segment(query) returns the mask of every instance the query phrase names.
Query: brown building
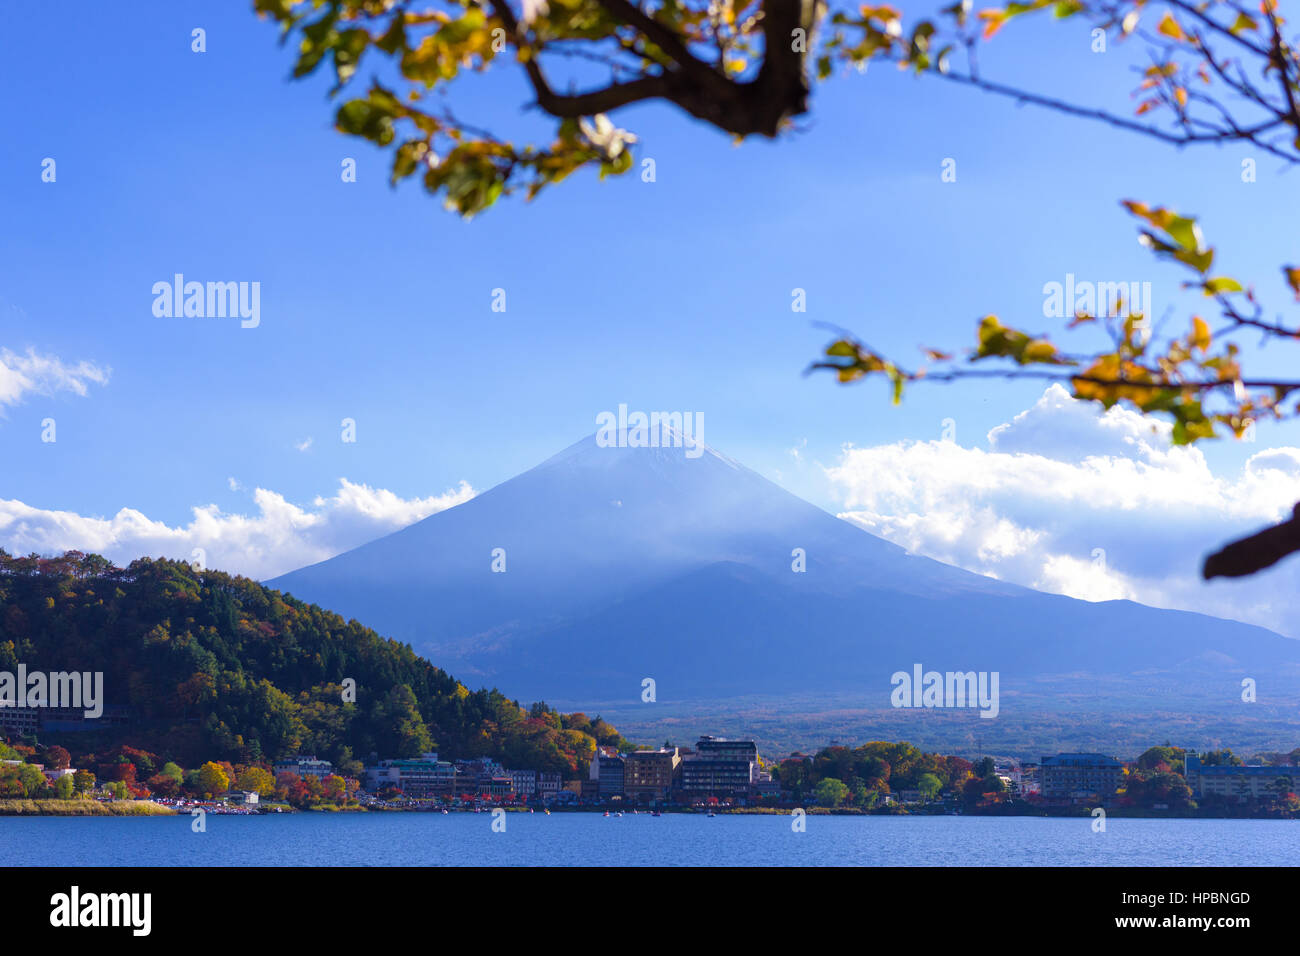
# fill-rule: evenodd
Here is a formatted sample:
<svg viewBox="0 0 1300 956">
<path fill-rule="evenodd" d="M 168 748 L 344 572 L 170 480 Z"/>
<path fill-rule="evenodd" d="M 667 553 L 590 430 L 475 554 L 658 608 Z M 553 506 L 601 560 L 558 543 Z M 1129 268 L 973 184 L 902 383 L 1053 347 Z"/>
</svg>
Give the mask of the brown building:
<svg viewBox="0 0 1300 956">
<path fill-rule="evenodd" d="M 652 751 L 634 751 L 624 755 L 624 767 L 623 786 L 626 800 L 643 803 L 666 799 L 674 784 L 674 779 L 681 760 L 677 748 Z"/>
</svg>

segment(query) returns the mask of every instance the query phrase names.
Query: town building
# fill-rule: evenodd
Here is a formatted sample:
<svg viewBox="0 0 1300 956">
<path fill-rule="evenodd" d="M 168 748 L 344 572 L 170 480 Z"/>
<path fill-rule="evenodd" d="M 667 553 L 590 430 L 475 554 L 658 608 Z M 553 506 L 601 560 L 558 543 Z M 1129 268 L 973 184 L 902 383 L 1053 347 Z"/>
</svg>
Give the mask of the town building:
<svg viewBox="0 0 1300 956">
<path fill-rule="evenodd" d="M 424 753 L 419 758 L 384 760 L 375 766 L 366 768 L 367 788 L 374 791 L 390 788 L 398 789 L 405 795 L 415 797 L 450 796 L 456 791 L 456 768 L 450 761 L 440 761 L 437 753 Z"/>
<path fill-rule="evenodd" d="M 1042 796 L 1046 799 L 1072 801 L 1089 799 L 1095 797 L 1106 798 L 1113 795 L 1122 782 L 1123 766 L 1117 759 L 1098 753 L 1062 753 L 1054 756 L 1042 756 L 1039 768 L 1039 779 Z"/>
<path fill-rule="evenodd" d="M 770 798 L 779 798 L 781 793 L 780 782 L 775 780 L 771 771 L 758 770 L 755 776 L 755 780 L 751 787 L 751 792 L 756 796 Z"/>
<path fill-rule="evenodd" d="M 758 759 L 756 744 L 753 740 L 737 740 L 703 735 L 696 744 L 695 753 L 701 759 L 747 762 L 751 768 L 751 776 L 757 771 Z"/>
<path fill-rule="evenodd" d="M 680 789 L 690 796 L 742 796 L 748 793 L 750 785 L 750 768 L 740 761 L 703 758 L 698 756 L 683 760 L 681 768 Z"/>
<path fill-rule="evenodd" d="M 1290 766 L 1228 765 L 1204 765 L 1197 754 L 1187 753 L 1185 760 L 1185 777 L 1189 786 L 1197 798 L 1214 795 L 1241 802 L 1252 799 L 1275 797 L 1285 792 L 1294 792 L 1300 779 L 1300 767 Z"/>
<path fill-rule="evenodd" d="M 40 709 L 32 707 L 17 707 L 0 704 L 0 731 L 17 736 L 34 736 L 38 733 L 40 724 Z"/>
<path fill-rule="evenodd" d="M 73 767 L 59 769 L 45 768 L 42 771 L 48 783 L 52 785 L 60 778 L 66 776 L 74 776 L 76 771 Z"/>
<path fill-rule="evenodd" d="M 455 790 L 457 794 L 503 797 L 511 795 L 514 791 L 514 782 L 509 772 L 494 760 L 485 757 L 472 760 L 456 760 L 455 765 Z"/>
<path fill-rule="evenodd" d="M 333 766 L 330 761 L 319 760 L 313 755 L 290 757 L 273 764 L 273 771 L 276 775 L 287 772 L 296 774 L 300 777 L 311 776 L 322 778 L 333 774 Z"/>
<path fill-rule="evenodd" d="M 556 798 L 562 789 L 562 777 L 559 771 L 542 771 L 537 774 L 536 795 L 544 801 Z"/>
<path fill-rule="evenodd" d="M 1022 763 L 1012 768 L 1010 775 L 1015 787 L 1015 792 L 1024 797 L 1040 794 L 1041 790 L 1039 776 L 1039 765 L 1032 763 Z"/>
<path fill-rule="evenodd" d="M 623 792 L 628 800 L 639 802 L 651 802 L 666 799 L 673 787 L 681 758 L 677 748 L 652 751 L 634 751 L 624 755 L 623 780 Z"/>
<path fill-rule="evenodd" d="M 743 798 L 750 795 L 751 787 L 758 782 L 758 756 L 755 742 L 751 740 L 731 740 L 704 735 L 698 741 L 694 752 L 683 756 L 680 767 L 679 788 L 688 800 L 705 796 L 735 798 Z"/>
<path fill-rule="evenodd" d="M 508 770 L 508 774 L 511 778 L 513 786 L 513 792 L 517 795 L 524 797 L 531 797 L 537 793 L 537 772 L 533 770 Z"/>
<path fill-rule="evenodd" d="M 625 776 L 625 760 L 612 748 L 598 747 L 589 767 L 589 778 L 596 783 L 595 792 L 601 798 L 606 799 L 624 796 Z"/>
<path fill-rule="evenodd" d="M 41 732 L 59 732 L 70 733 L 96 731 L 111 727 L 121 727 L 130 724 L 130 711 L 123 707 L 105 707 L 99 717 L 86 718 L 84 709 L 76 707 L 18 707 L 0 703 L 0 732 L 21 736 L 34 736 Z"/>
</svg>

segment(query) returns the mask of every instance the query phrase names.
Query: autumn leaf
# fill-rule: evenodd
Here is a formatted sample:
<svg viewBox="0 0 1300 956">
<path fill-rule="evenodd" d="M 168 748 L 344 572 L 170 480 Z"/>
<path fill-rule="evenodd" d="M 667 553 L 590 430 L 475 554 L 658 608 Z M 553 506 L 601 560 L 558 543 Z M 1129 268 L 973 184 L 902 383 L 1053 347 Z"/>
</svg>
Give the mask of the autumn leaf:
<svg viewBox="0 0 1300 956">
<path fill-rule="evenodd" d="M 1190 340 L 1191 346 L 1200 349 L 1203 353 L 1208 351 L 1211 344 L 1212 337 L 1208 324 L 1205 320 L 1198 316 L 1194 316 L 1192 320 L 1193 331 Z"/>
<path fill-rule="evenodd" d="M 1158 32 L 1173 39 L 1181 41 L 1187 39 L 1186 35 L 1178 23 L 1171 14 L 1166 13 L 1159 23 L 1157 27 Z"/>
</svg>

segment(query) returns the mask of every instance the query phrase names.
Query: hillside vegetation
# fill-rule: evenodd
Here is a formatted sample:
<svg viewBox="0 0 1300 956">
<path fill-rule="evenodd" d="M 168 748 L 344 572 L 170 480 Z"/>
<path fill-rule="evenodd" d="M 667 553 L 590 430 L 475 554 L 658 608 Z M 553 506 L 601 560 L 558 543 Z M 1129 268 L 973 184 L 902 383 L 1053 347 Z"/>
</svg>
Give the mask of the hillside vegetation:
<svg viewBox="0 0 1300 956">
<path fill-rule="evenodd" d="M 453 758 L 491 756 L 511 767 L 560 771 L 570 777 L 584 772 L 597 744 L 623 744 L 612 725 L 580 714 L 562 715 L 541 702 L 525 708 L 493 689 L 473 691 L 402 644 L 385 638 L 366 627 L 243 578 L 170 560 L 140 559 L 121 569 L 100 556 L 73 551 L 56 558 L 14 557 L 0 550 L 0 671 L 14 672 L 21 661 L 31 671 L 103 672 L 105 707 L 126 709 L 130 723 L 86 733 L 56 735 L 74 753 L 128 743 L 189 766 L 213 758 L 245 763 L 313 752 L 345 770 L 359 770 L 358 758 L 410 756 L 435 749 Z M 355 702 L 344 701 L 346 681 L 355 681 Z"/>
</svg>

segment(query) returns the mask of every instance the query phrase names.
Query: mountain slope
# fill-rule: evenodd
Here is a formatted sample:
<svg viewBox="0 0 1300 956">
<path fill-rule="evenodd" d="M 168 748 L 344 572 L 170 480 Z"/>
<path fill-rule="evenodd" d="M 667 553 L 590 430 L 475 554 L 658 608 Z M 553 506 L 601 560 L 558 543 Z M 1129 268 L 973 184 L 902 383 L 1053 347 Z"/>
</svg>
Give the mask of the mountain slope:
<svg viewBox="0 0 1300 956">
<path fill-rule="evenodd" d="M 584 772 L 596 745 L 622 743 L 613 727 L 580 715 L 561 715 L 539 703 L 526 712 L 496 691 L 472 691 L 404 646 L 334 614 L 274 592 L 250 580 L 173 561 L 140 559 L 121 570 L 99 556 L 72 552 L 56 558 L 12 557 L 0 550 L 0 671 L 12 674 L 23 664 L 29 673 L 69 671 L 102 673 L 104 707 L 124 720 L 86 721 L 81 731 L 67 733 L 61 742 L 80 753 L 127 744 L 190 765 L 215 758 L 244 762 L 276 759 L 299 753 L 315 753 L 356 775 L 356 759 L 372 754 L 409 757 L 436 747 L 451 756 L 508 759 L 512 767 L 559 771 L 570 777 Z M 43 743 L 58 738 L 59 731 L 41 730 Z"/>
<path fill-rule="evenodd" d="M 679 448 L 600 447 L 592 435 L 543 463 L 471 500 L 336 558 L 276 578 L 270 585 L 343 613 L 413 645 L 435 662 L 514 694 L 607 700 L 636 699 L 646 676 L 674 698 L 857 690 L 887 700 L 890 674 L 921 662 L 927 669 L 999 671 L 1006 687 L 1062 673 L 1129 676 L 1156 671 L 1202 684 L 1247 670 L 1290 678 L 1300 675 L 1300 644 L 1263 629 L 1189 613 L 1157 610 L 1126 602 L 1089 603 L 1009 585 L 912 555 L 797 498 L 743 466 L 710 450 L 692 460 Z M 504 549 L 506 572 L 492 572 L 493 550 Z M 794 548 L 806 554 L 806 573 L 792 571 Z"/>
</svg>

